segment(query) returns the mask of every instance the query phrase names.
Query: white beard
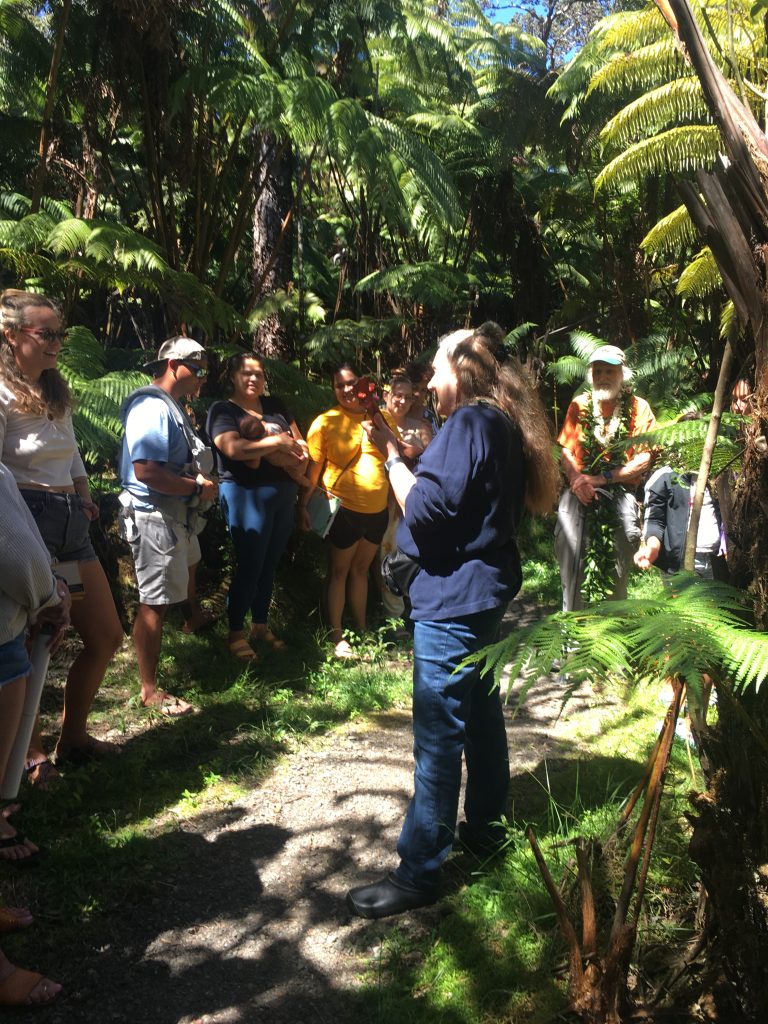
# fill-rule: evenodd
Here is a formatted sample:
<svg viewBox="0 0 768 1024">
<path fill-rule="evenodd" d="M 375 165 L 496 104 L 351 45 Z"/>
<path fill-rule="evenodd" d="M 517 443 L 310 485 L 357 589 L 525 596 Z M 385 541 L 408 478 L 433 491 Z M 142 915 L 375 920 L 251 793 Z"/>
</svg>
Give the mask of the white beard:
<svg viewBox="0 0 768 1024">
<path fill-rule="evenodd" d="M 593 388 L 593 400 L 598 403 L 615 401 L 619 396 L 621 389 L 621 383 L 619 383 L 613 387 L 607 388 Z"/>
</svg>

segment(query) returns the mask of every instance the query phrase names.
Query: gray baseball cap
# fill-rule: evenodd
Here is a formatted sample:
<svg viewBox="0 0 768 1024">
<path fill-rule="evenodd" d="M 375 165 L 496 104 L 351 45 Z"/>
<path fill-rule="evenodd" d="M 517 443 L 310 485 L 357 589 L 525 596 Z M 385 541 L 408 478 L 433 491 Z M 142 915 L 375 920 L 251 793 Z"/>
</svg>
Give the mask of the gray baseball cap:
<svg viewBox="0 0 768 1024">
<path fill-rule="evenodd" d="M 149 373 L 154 373 L 164 363 L 171 359 L 198 362 L 202 364 L 207 362 L 207 353 L 203 346 L 195 340 L 182 336 L 175 336 L 165 341 L 160 347 L 156 359 L 144 365 L 143 369 Z"/>
</svg>

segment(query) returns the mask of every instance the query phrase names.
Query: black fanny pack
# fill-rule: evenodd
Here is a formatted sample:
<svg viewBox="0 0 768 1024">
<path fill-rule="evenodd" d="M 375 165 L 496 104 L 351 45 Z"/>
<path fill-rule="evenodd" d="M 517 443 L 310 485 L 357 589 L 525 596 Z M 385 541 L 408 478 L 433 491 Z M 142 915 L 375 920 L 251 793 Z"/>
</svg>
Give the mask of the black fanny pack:
<svg viewBox="0 0 768 1024">
<path fill-rule="evenodd" d="M 381 572 L 384 583 L 390 592 L 399 597 L 407 597 L 410 586 L 420 567 L 419 563 L 397 547 L 394 552 L 387 555 L 383 560 L 381 566 Z"/>
</svg>

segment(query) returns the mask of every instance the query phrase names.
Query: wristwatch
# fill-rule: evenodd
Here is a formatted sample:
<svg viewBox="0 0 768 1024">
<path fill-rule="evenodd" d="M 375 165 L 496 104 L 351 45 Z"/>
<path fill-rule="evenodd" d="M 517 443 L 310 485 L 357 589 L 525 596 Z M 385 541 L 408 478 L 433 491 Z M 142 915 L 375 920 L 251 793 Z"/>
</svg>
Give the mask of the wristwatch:
<svg viewBox="0 0 768 1024">
<path fill-rule="evenodd" d="M 612 481 L 613 477 L 613 470 L 609 469 L 602 472 L 603 479 L 608 483 Z"/>
<path fill-rule="evenodd" d="M 393 466 L 400 463 L 405 464 L 405 459 L 401 456 L 397 455 L 387 460 L 384 465 L 385 470 L 388 475 Z"/>
</svg>

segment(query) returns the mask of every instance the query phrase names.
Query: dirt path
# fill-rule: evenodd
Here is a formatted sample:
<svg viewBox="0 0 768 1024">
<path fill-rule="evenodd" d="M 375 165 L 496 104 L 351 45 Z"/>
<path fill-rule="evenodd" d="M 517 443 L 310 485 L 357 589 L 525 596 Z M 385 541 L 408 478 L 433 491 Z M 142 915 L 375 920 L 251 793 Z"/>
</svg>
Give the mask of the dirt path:
<svg viewBox="0 0 768 1024">
<path fill-rule="evenodd" d="M 410 713 L 396 710 L 345 726 L 287 756 L 264 784 L 221 814 L 208 814 L 159 838 L 173 867 L 152 901 L 139 900 L 121 916 L 91 926 L 84 942 L 82 977 L 73 979 L 67 1001 L 44 1014 L 45 1019 L 65 1022 L 150 1021 L 162 1024 L 227 1024 L 234 1021 L 273 1024 L 342 1024 L 361 1020 L 357 989 L 359 973 L 393 921 L 369 923 L 350 916 L 343 901 L 346 890 L 395 866 L 395 845 L 412 785 Z M 574 755 L 574 726 L 594 714 L 590 693 L 581 693 L 569 704 L 567 719 L 559 719 L 561 687 L 553 679 L 540 681 L 517 718 L 506 708 L 513 780 L 547 758 Z M 398 920 L 400 927 L 410 932 L 431 926 L 446 909 L 440 905 Z"/>
</svg>

